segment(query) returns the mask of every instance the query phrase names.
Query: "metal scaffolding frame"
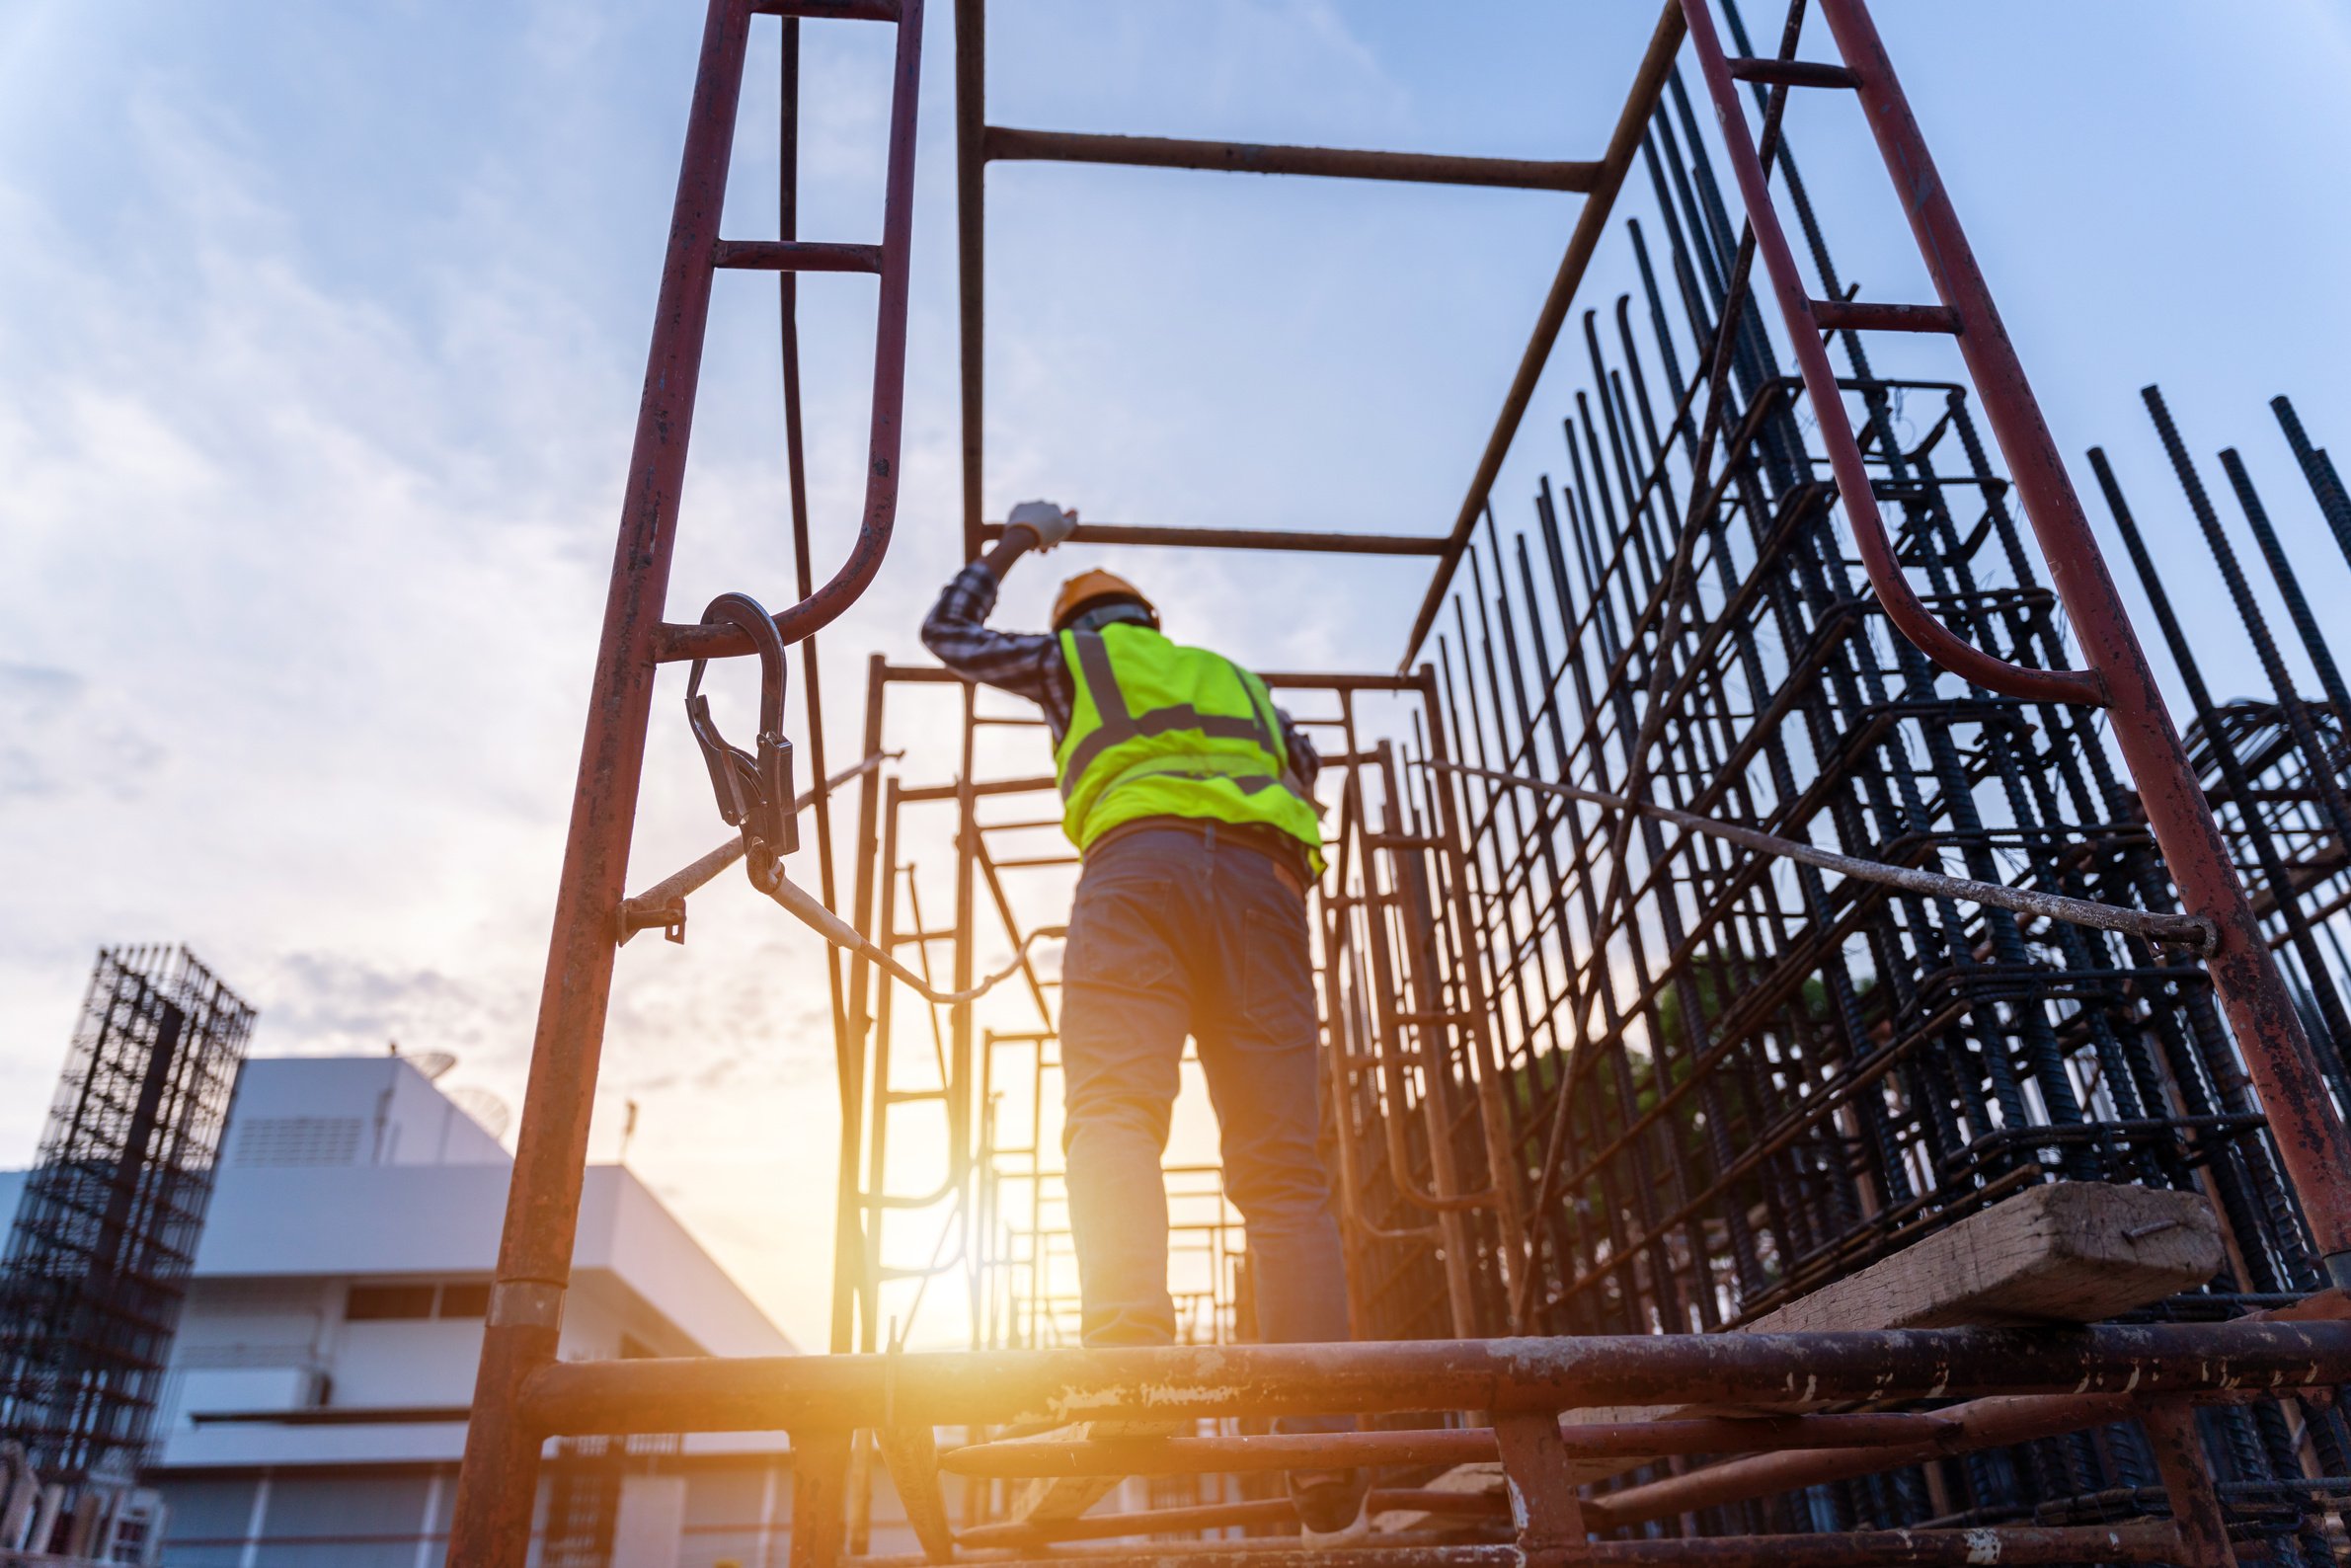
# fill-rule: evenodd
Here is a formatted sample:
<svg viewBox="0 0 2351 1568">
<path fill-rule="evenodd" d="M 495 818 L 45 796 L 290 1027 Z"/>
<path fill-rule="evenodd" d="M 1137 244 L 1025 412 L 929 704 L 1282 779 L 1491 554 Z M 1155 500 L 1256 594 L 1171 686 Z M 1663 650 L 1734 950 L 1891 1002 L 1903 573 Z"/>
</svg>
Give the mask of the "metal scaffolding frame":
<svg viewBox="0 0 2351 1568">
<path fill-rule="evenodd" d="M 801 644 L 817 775 L 823 778 L 813 634 L 865 587 L 892 530 L 920 0 L 711 0 L 451 1546 L 452 1563 L 521 1568 L 542 1446 L 553 1437 L 783 1429 L 793 1437 L 795 1568 L 860 1550 L 878 1453 L 931 1561 L 1119 1534 L 1188 1538 L 1061 1551 L 1198 1564 L 1309 1560 L 1227 1532 L 1295 1523 L 1261 1477 L 1288 1466 L 1383 1466 L 1376 1503 L 1424 1523 L 1311 1554 L 1320 1563 L 2170 1561 L 2222 1568 L 2244 1537 L 2290 1563 L 2334 1556 L 2332 1503 L 2351 1478 L 2330 1389 L 2351 1374 L 2351 1145 L 2330 1086 L 2345 1079 L 2344 1035 L 2314 1002 L 2330 1050 L 2314 1052 L 2297 999 L 2334 960 L 2297 933 L 2340 911 L 2342 707 L 2279 688 L 2274 714 L 2198 710 L 2183 745 L 1862 1 L 1817 0 L 1837 60 L 1799 60 L 1803 0 L 1766 56 L 1707 0 L 1668 0 L 1600 158 L 1540 162 L 1042 132 L 986 123 L 982 0 L 955 7 L 965 557 L 989 540 L 980 435 L 985 165 L 1031 159 L 1506 187 L 1582 196 L 1583 210 L 1458 514 L 1442 535 L 1082 526 L 1089 542 L 1429 558 L 1435 565 L 1398 673 L 1266 677 L 1320 702 L 1338 800 L 1317 917 L 1326 1086 L 1357 1344 L 1247 1345 L 1247 1256 L 1218 1209 L 1202 1346 L 1123 1352 L 1045 1349 L 1058 1308 L 1043 1134 L 1054 1006 L 1010 874 L 1068 861 L 991 850 L 990 835 L 1036 830 L 1050 779 L 982 772 L 981 733 L 1011 723 L 943 671 L 871 664 L 847 923 L 858 946 L 828 965 L 843 1125 L 831 1355 L 763 1361 L 559 1364 L 554 1359 L 613 947 L 636 929 L 682 926 L 684 897 L 737 858 L 771 892 L 793 837 L 782 650 Z M 2137 1324 L 2077 1330 L 1716 1335 L 2009 1193 L 2057 1176 L 2199 1189 L 2224 1217 L 2229 1271 Z M 691 626 L 661 619 L 712 272 L 778 270 L 800 602 L 775 616 L 733 594 Z M 632 900 L 623 885 L 655 666 L 761 652 L 770 719 L 757 759 L 703 737 L 723 810 L 744 838 Z M 798 17 L 899 25 L 887 212 L 880 247 L 803 244 L 792 228 Z M 850 565 L 812 590 L 792 281 L 795 270 L 878 271 L 883 285 L 868 505 Z M 1873 304 L 1842 289 L 1779 130 L 1792 91 L 1851 94 L 1895 177 L 1938 301 Z M 1490 496 L 1636 160 L 1661 206 L 1669 281 L 1634 228 L 1651 339 L 1584 315 L 1592 379 L 1567 426 L 1569 475 L 1506 540 Z M 724 241 L 717 222 L 751 14 L 785 19 L 785 161 L 777 241 Z M 1007 1514 L 1011 1480 L 1054 1474 L 1152 1475 L 1159 1514 L 1040 1526 Z M 954 776 L 914 782 L 886 766 L 892 688 L 932 685 L 961 699 Z M 926 1002 L 917 1028 L 876 953 L 961 994 L 992 943 L 1012 946 L 1030 1017 Z M 974 1350 L 907 1354 L 883 1293 L 960 1275 Z M 952 807 L 953 908 L 935 927 L 915 905 L 904 814 Z M 1882 331 L 1949 337 L 1970 384 L 1876 376 L 1863 340 Z M 1936 876 L 1863 878 L 1676 823 L 1671 811 Z M 937 1110 L 941 1181 L 893 1191 L 892 1114 Z M 1035 1442 L 1039 1425 L 1144 1413 L 1189 1425 L 1177 1439 Z M 1500 1460 L 1509 1511 L 1420 1484 L 1461 1459 Z M 2341 485 L 2286 410 L 2286 428 L 2330 522 L 2351 541 Z M 936 1216 L 923 1262 L 885 1261 L 891 1212 Z M 1030 1114 L 1007 1134 L 998 1057 L 1026 1045 Z M 1368 1430 L 1303 1439 L 1269 1434 L 1273 1415 L 1356 1413 Z M 823 787 L 815 792 L 823 904 L 839 906 Z M 1675 60 L 1687 42 L 1718 127 L 1710 143 Z M 1774 175 L 1803 226 L 1818 295 L 1779 221 Z M 1915 399 L 1936 409 L 1929 434 L 1905 445 L 1892 409 Z M 929 1046 L 928 1077 L 902 1078 L 900 1030 Z M 1709 160 L 1725 159 L 1747 216 L 1737 230 Z M 1644 1423 L 1562 1413 L 1695 1405 Z"/>
<path fill-rule="evenodd" d="M 33 1170 L 29 1173 L 0 1265 L 0 1432 L 45 1480 L 72 1488 L 103 1472 L 126 1477 L 143 1460 L 194 1258 L 208 1207 L 221 1137 L 255 1012 L 185 949 L 137 946 L 100 952 Z"/>
</svg>

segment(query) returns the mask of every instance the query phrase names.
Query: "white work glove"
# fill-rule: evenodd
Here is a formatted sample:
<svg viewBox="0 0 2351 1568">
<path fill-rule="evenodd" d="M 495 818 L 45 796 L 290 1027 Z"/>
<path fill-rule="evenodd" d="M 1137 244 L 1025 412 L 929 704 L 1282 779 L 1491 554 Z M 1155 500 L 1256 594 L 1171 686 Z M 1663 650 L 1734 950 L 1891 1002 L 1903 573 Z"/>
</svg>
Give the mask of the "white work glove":
<svg viewBox="0 0 2351 1568">
<path fill-rule="evenodd" d="M 1007 528 L 1026 528 L 1036 537 L 1036 550 L 1049 551 L 1069 538 L 1077 525 L 1077 512 L 1073 510 L 1065 511 L 1054 504 L 1042 500 L 1021 503 L 1013 509 L 1007 521 Z"/>
</svg>

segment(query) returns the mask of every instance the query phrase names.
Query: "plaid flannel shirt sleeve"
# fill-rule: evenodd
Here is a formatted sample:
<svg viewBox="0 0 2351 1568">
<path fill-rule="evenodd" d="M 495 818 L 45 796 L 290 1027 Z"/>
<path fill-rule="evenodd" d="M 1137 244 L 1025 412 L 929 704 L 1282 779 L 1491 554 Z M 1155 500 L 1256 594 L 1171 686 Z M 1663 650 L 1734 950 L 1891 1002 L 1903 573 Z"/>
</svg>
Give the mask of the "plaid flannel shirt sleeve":
<svg viewBox="0 0 2351 1568">
<path fill-rule="evenodd" d="M 943 665 L 967 680 L 990 685 L 1051 708 L 1052 679 L 1061 663 L 1058 644 L 1050 635 L 1005 633 L 984 624 L 995 605 L 999 585 L 983 563 L 975 562 L 966 566 L 945 588 L 920 628 L 921 642 Z"/>
</svg>

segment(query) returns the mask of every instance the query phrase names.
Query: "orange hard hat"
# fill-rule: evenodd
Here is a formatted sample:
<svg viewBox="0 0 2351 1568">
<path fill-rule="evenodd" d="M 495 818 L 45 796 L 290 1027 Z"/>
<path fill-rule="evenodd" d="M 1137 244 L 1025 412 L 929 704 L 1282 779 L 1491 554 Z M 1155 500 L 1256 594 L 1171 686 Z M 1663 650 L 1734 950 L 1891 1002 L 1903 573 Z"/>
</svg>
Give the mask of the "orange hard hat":
<svg viewBox="0 0 2351 1568">
<path fill-rule="evenodd" d="M 1126 580 L 1106 570 L 1092 569 L 1073 576 L 1061 586 L 1053 607 L 1052 624 L 1058 633 L 1079 614 L 1106 602 L 1118 600 L 1133 601 L 1150 613 L 1155 624 L 1157 617 L 1156 608 L 1141 591 Z"/>
</svg>

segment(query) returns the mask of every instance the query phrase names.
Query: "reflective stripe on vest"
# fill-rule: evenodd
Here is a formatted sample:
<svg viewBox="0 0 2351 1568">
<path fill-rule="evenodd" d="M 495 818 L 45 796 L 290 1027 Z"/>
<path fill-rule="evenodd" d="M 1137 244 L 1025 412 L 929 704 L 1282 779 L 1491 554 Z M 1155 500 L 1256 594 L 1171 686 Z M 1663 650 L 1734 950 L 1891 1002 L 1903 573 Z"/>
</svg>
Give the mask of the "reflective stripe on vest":
<svg viewBox="0 0 2351 1568">
<path fill-rule="evenodd" d="M 1084 738 L 1058 769 L 1060 793 L 1066 800 L 1092 763 L 1110 746 L 1140 737 L 1156 737 L 1179 731 L 1194 731 L 1211 738 L 1254 741 L 1262 749 L 1279 759 L 1283 748 L 1254 712 L 1248 716 L 1203 715 L 1191 704 L 1162 707 L 1135 717 L 1129 711 L 1101 632 L 1063 633 L 1064 648 L 1074 642 L 1078 665 L 1097 708 L 1100 726 Z"/>
<path fill-rule="evenodd" d="M 1057 777 L 1064 804 L 1063 830 L 1081 850 L 1108 827 L 1144 817 L 1174 816 L 1271 827 L 1296 837 L 1318 869 L 1320 833 L 1311 800 L 1289 766 L 1287 748 L 1261 681 L 1211 651 L 1182 647 L 1145 628 L 1115 624 L 1094 632 L 1064 632 L 1059 640 L 1077 691 L 1069 728 L 1057 751 Z M 1133 692 L 1187 698 L 1135 711 Z"/>
</svg>

